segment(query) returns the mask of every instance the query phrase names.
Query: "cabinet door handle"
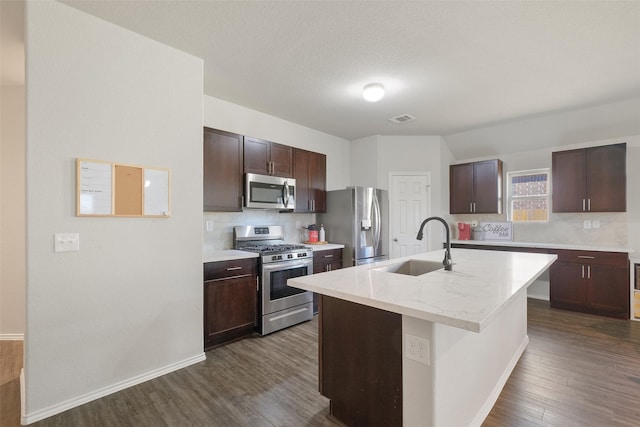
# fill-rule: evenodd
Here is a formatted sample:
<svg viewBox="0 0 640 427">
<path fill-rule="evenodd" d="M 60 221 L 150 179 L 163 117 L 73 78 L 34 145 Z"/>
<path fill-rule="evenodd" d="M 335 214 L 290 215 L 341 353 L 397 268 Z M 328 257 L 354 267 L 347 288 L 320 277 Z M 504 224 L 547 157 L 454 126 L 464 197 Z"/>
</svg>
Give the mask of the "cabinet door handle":
<svg viewBox="0 0 640 427">
<path fill-rule="evenodd" d="M 259 292 L 259 276 L 256 276 L 256 292 Z"/>
<path fill-rule="evenodd" d="M 330 264 L 328 264 L 328 270 L 331 271 L 332 271 L 332 265 Z"/>
<path fill-rule="evenodd" d="M 473 210 L 473 203 L 470 203 L 470 211 L 472 214 Z"/>
<path fill-rule="evenodd" d="M 591 277 L 591 270 L 590 266 L 591 265 L 587 266 L 587 278 L 590 279 Z"/>
<path fill-rule="evenodd" d="M 587 199 L 587 210 L 590 211 L 591 211 L 590 203 L 590 199 L 591 198 Z"/>
<path fill-rule="evenodd" d="M 582 211 L 583 211 L 587 210 L 585 208 L 585 200 L 583 197 L 582 202 Z"/>
<path fill-rule="evenodd" d="M 586 266 L 582 265 L 581 266 L 581 277 L 583 278 L 585 277 L 584 268 Z"/>
<path fill-rule="evenodd" d="M 473 212 L 475 213 L 477 211 L 476 204 L 477 203 L 473 202 Z"/>
<path fill-rule="evenodd" d="M 578 258 L 585 259 L 594 259 L 597 257 L 593 256 L 579 255 Z"/>
<path fill-rule="evenodd" d="M 328 254 L 330 255 L 324 255 L 324 258 L 332 258 L 333 256 L 333 254 Z"/>
<path fill-rule="evenodd" d="M 230 267 L 225 270 L 227 271 L 235 271 L 240 270 L 244 267 L 238 266 L 236 267 Z"/>
</svg>

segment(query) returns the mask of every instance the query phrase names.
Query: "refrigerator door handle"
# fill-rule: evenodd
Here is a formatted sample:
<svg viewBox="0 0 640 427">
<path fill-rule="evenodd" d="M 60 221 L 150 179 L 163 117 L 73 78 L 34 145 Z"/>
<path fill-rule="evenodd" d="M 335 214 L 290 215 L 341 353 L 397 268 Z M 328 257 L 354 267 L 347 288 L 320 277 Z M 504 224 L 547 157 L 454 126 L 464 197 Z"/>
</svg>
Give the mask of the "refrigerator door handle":
<svg viewBox="0 0 640 427">
<path fill-rule="evenodd" d="M 381 228 L 381 219 L 380 206 L 378 198 L 376 193 L 374 191 L 373 196 L 373 208 L 374 228 L 374 248 L 378 248 L 380 242 Z"/>
</svg>

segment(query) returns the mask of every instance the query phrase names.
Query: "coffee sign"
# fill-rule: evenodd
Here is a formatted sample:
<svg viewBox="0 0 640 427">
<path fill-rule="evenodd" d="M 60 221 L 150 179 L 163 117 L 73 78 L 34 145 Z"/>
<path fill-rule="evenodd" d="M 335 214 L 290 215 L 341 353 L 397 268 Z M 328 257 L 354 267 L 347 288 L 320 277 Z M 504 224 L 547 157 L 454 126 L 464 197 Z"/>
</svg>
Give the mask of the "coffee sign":
<svg viewBox="0 0 640 427">
<path fill-rule="evenodd" d="M 512 227 L 512 222 L 481 222 L 479 227 L 482 231 L 484 240 L 506 240 L 510 241 L 513 240 Z"/>
</svg>

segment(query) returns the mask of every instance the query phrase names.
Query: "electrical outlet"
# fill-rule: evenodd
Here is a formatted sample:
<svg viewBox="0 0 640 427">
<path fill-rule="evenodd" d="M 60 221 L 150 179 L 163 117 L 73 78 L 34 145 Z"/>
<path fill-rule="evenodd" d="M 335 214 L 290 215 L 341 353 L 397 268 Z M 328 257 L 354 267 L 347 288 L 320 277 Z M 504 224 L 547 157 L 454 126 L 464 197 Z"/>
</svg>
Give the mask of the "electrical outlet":
<svg viewBox="0 0 640 427">
<path fill-rule="evenodd" d="M 592 228 L 595 229 L 599 229 L 600 227 L 600 221 L 598 220 L 593 220 L 592 223 Z"/>
<path fill-rule="evenodd" d="M 405 334 L 405 351 L 407 358 L 417 361 L 426 365 L 430 367 L 430 357 L 429 340 L 419 337 L 408 334 Z"/>
<path fill-rule="evenodd" d="M 592 224 L 591 220 L 584 220 L 583 223 L 583 228 L 586 229 L 590 229 L 592 228 Z"/>
<path fill-rule="evenodd" d="M 213 230 L 213 221 L 208 220 L 207 222 L 206 220 L 206 231 L 208 232 L 212 232 Z"/>
</svg>

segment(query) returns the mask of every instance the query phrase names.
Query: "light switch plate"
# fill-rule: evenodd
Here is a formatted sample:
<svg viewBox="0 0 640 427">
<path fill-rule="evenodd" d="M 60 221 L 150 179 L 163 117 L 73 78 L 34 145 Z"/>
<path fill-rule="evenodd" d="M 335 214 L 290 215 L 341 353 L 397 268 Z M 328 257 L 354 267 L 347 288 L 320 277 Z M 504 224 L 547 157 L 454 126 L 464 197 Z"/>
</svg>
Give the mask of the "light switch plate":
<svg viewBox="0 0 640 427">
<path fill-rule="evenodd" d="M 593 220 L 592 223 L 592 228 L 595 229 L 599 229 L 600 227 L 600 221 L 598 220 Z"/>
<path fill-rule="evenodd" d="M 591 220 L 584 220 L 583 223 L 583 228 L 586 229 L 591 229 L 592 227 L 592 225 Z"/>
<path fill-rule="evenodd" d="M 54 236 L 54 248 L 55 252 L 70 252 L 79 251 L 79 233 L 56 233 Z"/>
<path fill-rule="evenodd" d="M 208 232 L 212 232 L 213 230 L 213 221 L 207 220 L 206 223 L 206 231 Z"/>
</svg>

